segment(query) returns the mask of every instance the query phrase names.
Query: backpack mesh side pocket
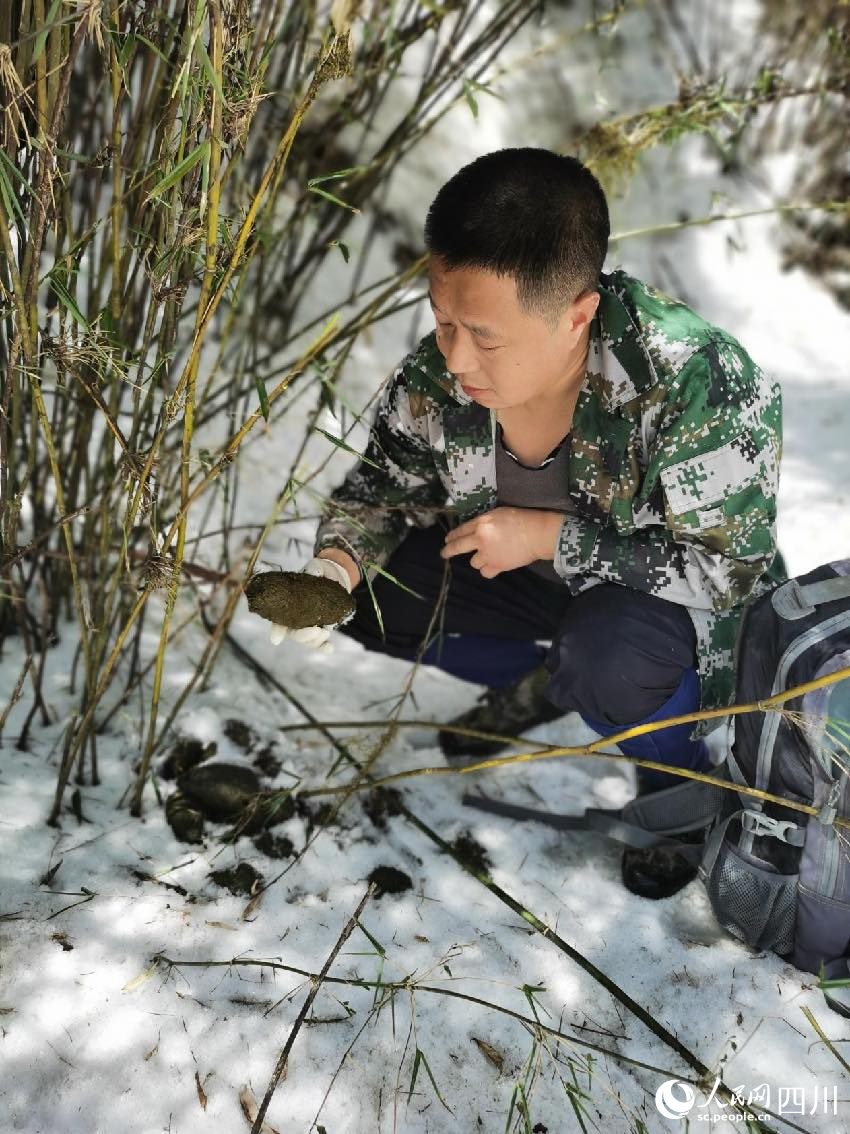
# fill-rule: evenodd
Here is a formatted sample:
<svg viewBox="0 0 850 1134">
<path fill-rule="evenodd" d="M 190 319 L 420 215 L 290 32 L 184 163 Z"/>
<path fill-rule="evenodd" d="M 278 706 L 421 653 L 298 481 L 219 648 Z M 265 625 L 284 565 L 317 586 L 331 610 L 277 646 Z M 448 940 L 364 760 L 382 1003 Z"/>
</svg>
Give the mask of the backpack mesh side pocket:
<svg viewBox="0 0 850 1134">
<path fill-rule="evenodd" d="M 793 950 L 797 907 L 797 874 L 780 874 L 762 860 L 744 854 L 725 838 L 705 884 L 714 913 L 721 925 L 752 948 L 786 954 Z"/>
</svg>

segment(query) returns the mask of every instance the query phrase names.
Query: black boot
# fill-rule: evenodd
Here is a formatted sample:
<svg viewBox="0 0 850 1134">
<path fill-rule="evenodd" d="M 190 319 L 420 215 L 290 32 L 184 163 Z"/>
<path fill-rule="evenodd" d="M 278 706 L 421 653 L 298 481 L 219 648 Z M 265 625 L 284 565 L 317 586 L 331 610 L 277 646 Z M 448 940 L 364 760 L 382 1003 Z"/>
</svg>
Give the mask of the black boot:
<svg viewBox="0 0 850 1134">
<path fill-rule="evenodd" d="M 651 899 L 662 899 L 672 896 L 697 876 L 698 866 L 682 855 L 665 847 L 638 848 L 626 847 L 623 853 L 621 865 L 623 883 L 632 893 Z M 637 796 L 645 796 L 658 789 L 652 772 L 636 767 Z M 706 828 L 695 831 L 670 834 L 669 837 L 683 843 L 698 846 L 704 844 Z"/>
<path fill-rule="evenodd" d="M 621 865 L 623 883 L 630 892 L 649 899 L 663 899 L 675 894 L 697 876 L 698 866 L 676 852 L 664 847 L 638 848 L 626 847 L 623 853 Z M 704 842 L 705 832 L 701 830 L 669 836 L 683 843 L 700 845 Z"/>
<path fill-rule="evenodd" d="M 564 710 L 558 708 L 545 698 L 544 691 L 550 678 L 548 671 L 541 664 L 510 685 L 485 692 L 477 705 L 453 720 L 451 724 L 480 731 L 516 736 L 538 724 L 549 722 L 564 715 Z M 444 754 L 450 759 L 469 757 L 484 757 L 495 754 L 507 747 L 504 742 L 472 737 L 449 731 L 439 731 L 439 744 Z"/>
<path fill-rule="evenodd" d="M 622 859 L 622 876 L 624 884 L 632 893 L 652 899 L 659 899 L 671 896 L 696 877 L 699 868 L 682 855 L 660 846 L 648 848 L 625 848 Z M 693 724 L 686 723 L 644 734 L 620 742 L 618 746 L 624 755 L 668 765 L 702 771 L 709 766 L 708 750 L 703 740 L 690 740 Z M 679 685 L 667 701 L 649 717 L 634 724 L 647 724 L 686 714 L 699 708 L 700 692 L 699 678 L 694 668 L 684 671 Z M 636 766 L 637 796 L 643 796 L 682 783 L 682 778 Z M 598 722 L 584 716 L 585 721 L 601 735 L 610 736 L 628 727 Z M 704 841 L 705 830 L 669 835 L 682 843 L 698 845 Z"/>
</svg>

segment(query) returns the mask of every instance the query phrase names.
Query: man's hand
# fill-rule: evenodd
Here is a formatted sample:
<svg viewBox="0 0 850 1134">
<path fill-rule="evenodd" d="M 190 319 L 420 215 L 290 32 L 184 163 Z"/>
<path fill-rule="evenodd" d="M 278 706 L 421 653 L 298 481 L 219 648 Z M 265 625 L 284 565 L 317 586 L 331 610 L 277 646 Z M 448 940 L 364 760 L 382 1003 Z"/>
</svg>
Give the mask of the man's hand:
<svg viewBox="0 0 850 1134">
<path fill-rule="evenodd" d="M 483 578 L 493 578 L 502 572 L 525 566 L 537 560 L 554 560 L 558 536 L 564 518 L 561 512 L 503 506 L 494 509 L 460 525 L 448 533 L 441 555 L 445 558 L 474 551 L 470 564 L 479 570 Z"/>
</svg>

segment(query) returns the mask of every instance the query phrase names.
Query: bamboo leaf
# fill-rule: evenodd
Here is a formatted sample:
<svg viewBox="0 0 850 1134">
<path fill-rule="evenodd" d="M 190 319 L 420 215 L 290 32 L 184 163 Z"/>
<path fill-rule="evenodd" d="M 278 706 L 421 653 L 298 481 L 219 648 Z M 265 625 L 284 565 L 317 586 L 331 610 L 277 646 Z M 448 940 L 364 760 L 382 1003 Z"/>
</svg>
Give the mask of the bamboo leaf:
<svg viewBox="0 0 850 1134">
<path fill-rule="evenodd" d="M 219 99 L 223 104 L 225 100 L 224 94 L 217 74 L 214 69 L 206 47 L 202 40 L 199 36 L 195 41 L 195 51 L 208 80 L 214 88 Z"/>
<path fill-rule="evenodd" d="M 145 36 L 137 32 L 135 32 L 135 38 L 142 43 L 155 53 L 162 62 L 168 64 L 169 62 L 167 57 L 154 42 Z"/>
<path fill-rule="evenodd" d="M 206 158 L 210 148 L 210 143 L 208 139 L 202 142 L 165 177 L 158 182 L 151 190 L 146 201 L 159 196 L 181 180 L 200 161 Z"/>
<path fill-rule="evenodd" d="M 472 85 L 469 80 L 464 80 L 463 85 L 463 93 L 472 113 L 473 117 L 477 119 L 478 115 L 478 103 L 474 96 Z"/>
<path fill-rule="evenodd" d="M 383 639 L 385 636 L 385 631 L 381 611 L 369 577 L 368 572 L 364 572 L 363 577 L 372 602 L 381 636 Z"/>
<path fill-rule="evenodd" d="M 250 1088 L 246 1085 L 240 1088 L 238 1096 L 240 1106 L 246 1119 L 252 1126 L 255 1124 L 259 1109 L 255 1098 Z M 263 1121 L 260 1127 L 260 1134 L 279 1134 L 279 1131 L 268 1123 Z"/>
<path fill-rule="evenodd" d="M 532 1134 L 532 1130 L 529 1118 L 529 1111 L 525 1089 L 522 1083 L 517 1083 L 514 1088 L 511 1098 L 509 1111 L 504 1134 L 508 1134 L 514 1109 L 516 1109 L 523 1123 L 523 1129 L 526 1134 Z"/>
<path fill-rule="evenodd" d="M 266 422 L 269 421 L 270 405 L 266 388 L 264 381 L 259 375 L 254 374 L 254 383 L 258 394 L 261 411 Z"/>
<path fill-rule="evenodd" d="M 121 991 L 124 992 L 129 992 L 133 991 L 150 978 L 153 974 L 157 967 L 157 961 L 154 961 L 147 969 L 125 984 Z"/>
<path fill-rule="evenodd" d="M 307 188 L 312 192 L 339 206 L 349 210 L 356 214 L 360 213 L 359 209 L 343 201 L 332 194 L 314 185 L 310 184 Z"/>
<path fill-rule="evenodd" d="M 27 236 L 27 227 L 25 218 L 7 176 L 4 168 L 0 165 L 0 196 L 5 213 L 11 222 L 13 215 L 17 220 L 20 234 L 23 239 Z M 5 156 L 0 149 L 0 155 Z"/>
<path fill-rule="evenodd" d="M 422 1058 L 422 1051 L 417 1047 L 414 1060 L 410 1085 L 408 1096 L 408 1102 L 409 1102 L 413 1092 L 419 1068 Z"/>
<path fill-rule="evenodd" d="M 485 1057 L 501 1074 L 504 1066 L 504 1060 L 502 1055 L 492 1045 L 485 1041 L 472 1035 L 472 1040 Z"/>
<path fill-rule="evenodd" d="M 116 52 L 119 68 L 124 73 L 127 63 L 136 44 L 137 36 L 132 33 L 128 33 L 123 39 L 123 43 L 121 43 L 120 50 Z M 120 41 L 120 36 L 115 37 Z M 125 76 L 125 85 L 126 83 L 126 74 Z"/>
<path fill-rule="evenodd" d="M 463 94 L 471 110 L 473 117 L 477 119 L 479 107 L 475 95 L 480 92 L 501 100 L 504 97 L 491 89 L 488 85 L 469 79 L 463 79 Z"/>
<path fill-rule="evenodd" d="M 585 1114 L 589 1116 L 586 1106 L 583 1103 L 590 1098 L 586 1093 L 568 1083 L 564 1082 L 563 1085 L 569 1101 L 571 1105 L 577 1122 L 583 1134 L 587 1134 L 587 1129 L 584 1119 Z"/>
<path fill-rule="evenodd" d="M 535 994 L 539 992 L 546 992 L 546 987 L 542 985 L 532 985 L 526 984 L 522 986 L 522 991 L 528 1001 L 535 1019 L 539 1021 L 537 1010 L 538 1005 Z M 548 1016 L 552 1016 L 541 1003 L 540 1007 Z"/>
<path fill-rule="evenodd" d="M 373 1007 L 377 1004 L 383 985 L 383 976 L 385 961 L 385 957 L 382 953 L 379 957 L 378 969 L 372 1002 Z"/>
<path fill-rule="evenodd" d="M 369 167 L 365 166 L 356 166 L 347 168 L 313 178 L 308 181 L 308 188 L 313 188 L 317 185 L 321 184 L 330 180 L 340 179 L 355 173 L 363 172 Z"/>
<path fill-rule="evenodd" d="M 48 277 L 51 286 L 60 301 L 66 308 L 76 323 L 87 331 L 91 329 L 89 324 L 80 311 L 74 299 L 60 280 L 51 272 Z"/>
<path fill-rule="evenodd" d="M 37 35 L 31 61 L 33 65 L 39 60 L 44 51 L 45 46 L 48 34 L 56 22 L 56 17 L 61 5 L 62 0 L 53 0 L 44 25 Z"/>
<path fill-rule="evenodd" d="M 850 1072 L 850 1064 L 837 1049 L 831 1040 L 827 1037 L 822 1028 L 810 1009 L 804 1006 L 801 1010 L 810 1024 L 811 1024 L 820 1039 L 846 1072 Z"/>
<path fill-rule="evenodd" d="M 380 466 L 370 459 L 359 453 L 345 442 L 339 438 L 316 426 L 315 431 L 323 435 L 337 447 L 342 449 L 355 456 L 360 460 L 373 467 L 380 470 Z"/>
<path fill-rule="evenodd" d="M 447 1110 L 452 1113 L 451 1109 L 446 1102 L 439 1089 L 424 1052 L 421 1053 L 423 1064 L 437 1096 L 440 1101 Z"/>
<path fill-rule="evenodd" d="M 350 250 L 346 244 L 340 240 L 334 240 L 328 243 L 329 248 L 334 247 L 338 247 L 346 264 L 349 263 L 350 257 Z"/>
<path fill-rule="evenodd" d="M 306 353 L 309 355 L 316 353 L 320 343 L 324 342 L 326 339 L 330 339 L 338 324 L 340 317 L 339 312 L 335 312 L 325 325 L 319 334 L 310 344 Z"/>
<path fill-rule="evenodd" d="M 0 163 L 5 174 L 16 179 L 20 186 L 31 196 L 33 192 L 33 187 L 26 179 L 17 167 L 9 158 L 4 150 L 0 147 Z"/>
<path fill-rule="evenodd" d="M 356 923 L 363 933 L 372 944 L 381 956 L 385 956 L 385 949 L 381 944 L 366 928 L 358 919 Z"/>
<path fill-rule="evenodd" d="M 208 1103 L 208 1099 L 199 1075 L 199 1073 L 196 1069 L 195 1074 L 195 1083 L 198 1100 L 202 1110 L 206 1111 Z"/>
<path fill-rule="evenodd" d="M 372 569 L 414 597 L 424 601 L 424 596 L 423 596 L 402 582 L 395 576 L 377 564 L 369 561 L 365 566 Z"/>
</svg>

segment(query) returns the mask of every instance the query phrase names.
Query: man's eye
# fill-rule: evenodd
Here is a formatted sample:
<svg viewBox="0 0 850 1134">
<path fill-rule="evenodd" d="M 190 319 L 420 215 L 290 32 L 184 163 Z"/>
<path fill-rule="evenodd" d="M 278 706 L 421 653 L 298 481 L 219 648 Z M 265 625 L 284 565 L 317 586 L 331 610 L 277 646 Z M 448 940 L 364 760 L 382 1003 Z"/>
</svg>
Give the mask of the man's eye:
<svg viewBox="0 0 850 1134">
<path fill-rule="evenodd" d="M 454 324 L 437 320 L 436 323 L 437 328 L 445 330 L 453 328 Z M 501 346 L 487 347 L 477 344 L 479 350 L 491 352 L 501 349 Z"/>
</svg>

